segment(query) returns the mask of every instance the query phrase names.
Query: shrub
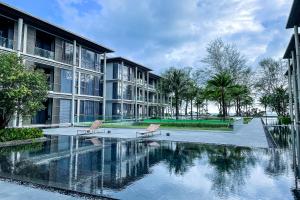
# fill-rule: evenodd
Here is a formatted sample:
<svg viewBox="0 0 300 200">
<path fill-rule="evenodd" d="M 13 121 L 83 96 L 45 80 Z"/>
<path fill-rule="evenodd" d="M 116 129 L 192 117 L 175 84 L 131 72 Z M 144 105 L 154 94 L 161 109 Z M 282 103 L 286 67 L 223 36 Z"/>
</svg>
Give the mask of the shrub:
<svg viewBox="0 0 300 200">
<path fill-rule="evenodd" d="M 35 128 L 7 128 L 5 129 L 0 129 L 0 142 L 3 142 L 17 140 L 22 140 L 38 138 L 43 136 L 43 134 L 42 130 Z"/>
<path fill-rule="evenodd" d="M 247 124 L 254 118 L 250 117 L 244 117 L 243 120 L 243 124 Z"/>
<path fill-rule="evenodd" d="M 280 124 L 287 125 L 291 124 L 291 118 L 288 116 L 280 116 L 278 117 L 279 123 Z"/>
</svg>

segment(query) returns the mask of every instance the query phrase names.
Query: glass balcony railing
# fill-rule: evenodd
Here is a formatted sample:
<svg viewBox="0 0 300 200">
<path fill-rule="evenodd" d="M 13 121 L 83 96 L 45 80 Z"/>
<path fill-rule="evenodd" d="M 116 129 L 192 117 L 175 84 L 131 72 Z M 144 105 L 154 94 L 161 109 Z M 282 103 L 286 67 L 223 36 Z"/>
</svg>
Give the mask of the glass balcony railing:
<svg viewBox="0 0 300 200">
<path fill-rule="evenodd" d="M 49 51 L 38 47 L 35 47 L 34 51 L 35 55 L 43 57 L 50 59 L 54 59 L 54 55 L 55 55 L 53 51 Z"/>
<path fill-rule="evenodd" d="M 138 96 L 137 99 L 137 101 L 144 101 L 144 100 L 143 96 Z"/>
<path fill-rule="evenodd" d="M 0 38 L 0 46 L 11 49 L 13 49 L 13 42 L 14 44 L 13 40 L 7 38 L 1 37 Z"/>
<path fill-rule="evenodd" d="M 141 84 L 142 85 L 143 84 L 143 80 L 141 79 L 137 79 L 136 82 L 137 80 L 137 84 Z"/>
</svg>

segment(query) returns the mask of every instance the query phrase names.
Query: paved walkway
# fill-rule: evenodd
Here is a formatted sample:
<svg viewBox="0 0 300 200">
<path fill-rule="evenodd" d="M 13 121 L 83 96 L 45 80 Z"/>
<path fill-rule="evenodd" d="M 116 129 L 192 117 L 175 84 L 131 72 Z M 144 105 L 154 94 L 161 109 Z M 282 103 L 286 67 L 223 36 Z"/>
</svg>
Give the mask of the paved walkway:
<svg viewBox="0 0 300 200">
<path fill-rule="evenodd" d="M 0 196 L 1 200 L 47 200 L 51 199 L 60 200 L 79 200 L 83 198 L 78 197 L 74 197 L 62 194 L 56 192 L 48 191 L 42 189 L 30 187 L 4 181 L 0 181 L 0 189 L 1 187 Z"/>
<path fill-rule="evenodd" d="M 249 124 L 245 125 L 239 125 L 236 131 L 200 131 L 178 130 L 161 130 L 162 135 L 156 135 L 150 138 L 156 140 L 181 141 L 179 142 L 190 142 L 205 143 L 216 144 L 233 145 L 238 146 L 253 147 L 268 148 L 268 144 L 260 118 L 254 118 Z M 121 138 L 131 139 L 136 138 L 136 132 L 144 129 L 131 129 L 109 128 L 105 128 L 106 133 L 100 133 L 89 135 L 91 136 Z M 45 129 L 44 132 L 45 134 L 54 135 L 76 135 L 78 129 L 83 129 L 81 128 L 76 127 L 72 128 L 65 128 Z M 107 132 L 109 129 L 111 132 L 109 135 Z M 166 136 L 166 133 L 170 133 L 170 136 Z"/>
</svg>

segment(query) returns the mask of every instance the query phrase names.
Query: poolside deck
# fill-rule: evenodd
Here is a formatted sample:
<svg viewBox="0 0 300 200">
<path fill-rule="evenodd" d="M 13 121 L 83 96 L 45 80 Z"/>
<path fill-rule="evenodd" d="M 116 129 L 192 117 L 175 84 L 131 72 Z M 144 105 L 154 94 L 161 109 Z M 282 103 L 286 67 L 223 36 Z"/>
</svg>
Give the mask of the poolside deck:
<svg viewBox="0 0 300 200">
<path fill-rule="evenodd" d="M 183 130 L 168 130 L 162 129 L 161 132 L 163 134 L 151 137 L 152 140 L 162 140 L 184 142 L 195 142 L 200 143 L 219 144 L 240 146 L 249 147 L 267 148 L 269 147 L 262 123 L 259 118 L 254 118 L 250 123 L 246 125 L 242 125 L 234 131 L 205 131 Z M 111 134 L 105 133 L 92 134 L 88 136 L 119 138 L 130 139 L 136 138 L 136 132 L 144 129 L 131 129 L 109 128 L 105 128 L 106 132 L 110 130 Z M 78 129 L 83 129 L 76 127 L 71 127 L 69 128 L 62 128 L 44 129 L 44 133 L 50 135 L 76 135 Z M 170 136 L 166 136 L 166 133 L 170 133 Z"/>
</svg>

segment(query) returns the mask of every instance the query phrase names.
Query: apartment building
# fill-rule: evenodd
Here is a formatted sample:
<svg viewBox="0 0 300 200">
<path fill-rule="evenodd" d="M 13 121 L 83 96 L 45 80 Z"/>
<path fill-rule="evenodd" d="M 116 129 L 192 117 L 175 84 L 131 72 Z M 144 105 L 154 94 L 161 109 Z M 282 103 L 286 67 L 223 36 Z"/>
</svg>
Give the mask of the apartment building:
<svg viewBox="0 0 300 200">
<path fill-rule="evenodd" d="M 37 113 L 34 117 L 30 116 L 20 116 L 16 115 L 10 126 L 28 126 L 39 125 L 44 126 L 73 125 L 76 123 L 93 121 L 97 119 L 108 120 L 126 120 L 141 119 L 156 116 L 163 116 L 168 106 L 168 98 L 162 95 L 157 92 L 157 84 L 160 77 L 152 73 L 151 69 L 137 63 L 121 57 L 108 58 L 107 54 L 113 52 L 112 50 L 78 35 L 2 3 L 0 3 L 0 53 L 10 52 L 14 52 L 23 58 L 24 64 L 29 68 L 42 69 L 47 77 L 49 88 L 47 101 L 44 103 L 45 109 Z"/>
<path fill-rule="evenodd" d="M 101 45 L 35 17 L 4 4 L 0 3 L 0 52 L 15 52 L 23 58 L 25 64 L 28 68 L 43 69 L 48 79 L 49 89 L 48 98 L 45 104 L 46 109 L 37 113 L 35 117 L 20 116 L 15 118 L 12 125 L 19 126 L 33 124 L 72 124 L 82 121 L 91 121 L 97 119 L 105 119 L 103 112 L 105 108 L 105 84 L 106 54 L 114 51 Z"/>
<path fill-rule="evenodd" d="M 163 116 L 168 105 L 168 97 L 159 93 L 157 88 L 160 77 L 150 72 L 153 71 L 152 70 L 142 65 L 122 57 L 107 58 L 107 71 L 106 75 L 107 85 L 106 95 L 107 99 L 106 108 L 106 115 L 107 119 L 116 120 L 125 120 L 140 119 L 157 116 Z"/>
<path fill-rule="evenodd" d="M 287 48 L 283 57 L 283 58 L 288 60 L 288 70 L 286 74 L 288 78 L 289 105 L 290 116 L 294 126 L 293 125 L 291 129 L 293 137 L 293 152 L 296 156 L 296 160 L 295 164 L 296 164 L 299 172 L 300 168 L 300 139 L 299 118 L 300 108 L 299 104 L 300 100 L 300 62 L 299 39 L 299 33 L 298 28 L 300 25 L 300 0 L 294 0 L 289 16 L 286 27 L 288 29 L 294 28 L 294 32 L 290 40 Z"/>
</svg>

